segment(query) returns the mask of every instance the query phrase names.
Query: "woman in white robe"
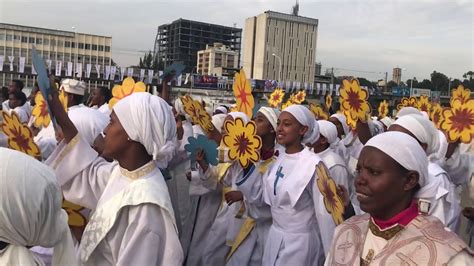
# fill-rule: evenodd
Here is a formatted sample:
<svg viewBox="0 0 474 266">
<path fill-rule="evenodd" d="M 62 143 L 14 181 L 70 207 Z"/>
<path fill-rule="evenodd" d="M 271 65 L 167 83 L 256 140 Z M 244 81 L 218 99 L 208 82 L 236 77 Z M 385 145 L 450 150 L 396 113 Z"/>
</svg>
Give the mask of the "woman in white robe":
<svg viewBox="0 0 474 266">
<path fill-rule="evenodd" d="M 0 148 L 0 265 L 44 265 L 43 261 L 26 247 L 35 245 L 54 248 L 52 260 L 53 265 L 78 265 L 79 262 L 75 254 L 71 235 L 67 223 L 67 213 L 61 209 L 62 195 L 54 173 L 51 169 L 28 155 L 10 149 Z"/>
<path fill-rule="evenodd" d="M 100 265 L 182 265 L 183 255 L 177 233 L 174 215 L 165 181 L 158 167 L 165 167 L 172 157 L 175 149 L 176 133 L 176 126 L 171 109 L 167 103 L 159 97 L 146 93 L 135 93 L 123 99 L 113 107 L 110 123 L 105 130 L 105 141 L 103 155 L 117 160 L 110 163 L 101 158 L 80 135 L 62 108 L 58 98 L 57 91 L 53 89 L 53 96 L 50 104 L 59 124 L 63 130 L 64 139 L 47 162 L 55 170 L 66 199 L 74 203 L 95 210 L 83 235 L 80 245 L 80 258 L 83 264 Z"/>
</svg>

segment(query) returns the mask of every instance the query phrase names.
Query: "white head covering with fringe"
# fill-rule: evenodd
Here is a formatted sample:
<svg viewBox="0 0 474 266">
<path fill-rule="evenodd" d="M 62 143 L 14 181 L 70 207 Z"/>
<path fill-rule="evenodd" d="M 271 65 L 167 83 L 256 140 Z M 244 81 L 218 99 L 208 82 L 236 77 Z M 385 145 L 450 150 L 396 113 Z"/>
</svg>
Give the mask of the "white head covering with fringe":
<svg viewBox="0 0 474 266">
<path fill-rule="evenodd" d="M 316 120 L 314 115 L 309 109 L 304 106 L 300 105 L 291 105 L 283 110 L 283 112 L 287 112 L 291 114 L 300 124 L 309 128 L 303 137 L 302 144 L 313 144 L 319 137 L 319 125 L 316 129 L 315 123 L 316 125 Z"/>
<path fill-rule="evenodd" d="M 392 125 L 398 125 L 404 128 L 409 131 L 415 136 L 418 141 L 427 145 L 426 153 L 427 157 L 434 153 L 438 152 L 439 146 L 439 137 L 438 130 L 434 126 L 432 122 L 421 115 L 405 115 L 396 120 Z"/>
<path fill-rule="evenodd" d="M 262 107 L 257 111 L 264 115 L 270 123 L 275 131 L 277 130 L 277 122 L 280 111 L 277 109 L 269 107 Z"/>
</svg>

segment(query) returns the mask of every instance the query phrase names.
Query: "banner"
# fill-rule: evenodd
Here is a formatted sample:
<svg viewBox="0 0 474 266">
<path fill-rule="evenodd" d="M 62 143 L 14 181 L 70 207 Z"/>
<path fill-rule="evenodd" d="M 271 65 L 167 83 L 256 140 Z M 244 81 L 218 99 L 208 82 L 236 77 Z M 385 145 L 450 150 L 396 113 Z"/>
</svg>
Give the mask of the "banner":
<svg viewBox="0 0 474 266">
<path fill-rule="evenodd" d="M 73 73 L 73 63 L 71 62 L 67 62 L 67 71 L 66 76 L 71 76 L 73 75 L 72 71 Z"/>
<path fill-rule="evenodd" d="M 76 66 L 76 77 L 78 78 L 82 78 L 82 63 L 77 63 Z"/>
<path fill-rule="evenodd" d="M 91 64 L 87 64 L 86 67 L 86 78 L 90 78 L 91 70 L 92 66 Z"/>
<path fill-rule="evenodd" d="M 19 60 L 19 68 L 18 72 L 20 73 L 24 73 L 25 66 L 25 62 L 26 58 L 24 57 L 20 57 Z"/>
<path fill-rule="evenodd" d="M 14 56 L 8 56 L 10 64 L 9 67 L 10 67 L 10 71 L 13 72 L 13 66 Z"/>
<path fill-rule="evenodd" d="M 4 57 L 3 55 L 0 55 L 0 71 L 3 71 Z"/>
<path fill-rule="evenodd" d="M 320 95 L 321 89 L 321 83 L 317 83 L 316 86 L 316 95 Z"/>
<path fill-rule="evenodd" d="M 60 76 L 61 76 L 62 65 L 62 61 L 56 61 L 55 70 L 55 75 L 59 77 Z"/>
<path fill-rule="evenodd" d="M 111 66 L 110 69 L 110 80 L 114 80 L 115 79 L 116 71 L 116 66 Z"/>
<path fill-rule="evenodd" d="M 51 69 L 52 61 L 53 60 L 50 59 L 46 60 L 48 72 L 48 74 L 51 74 Z"/>
<path fill-rule="evenodd" d="M 127 68 L 125 67 L 120 67 L 120 80 L 124 80 L 123 79 L 125 75 L 125 70 L 127 70 Z"/>
<path fill-rule="evenodd" d="M 158 73 L 158 84 L 161 84 L 162 83 L 161 76 L 163 75 L 163 71 L 160 70 Z"/>
<path fill-rule="evenodd" d="M 31 65 L 32 69 L 32 74 L 36 75 L 37 73 L 35 69 L 33 64 Z"/>
<path fill-rule="evenodd" d="M 100 73 L 101 65 L 97 64 L 96 63 L 95 67 L 97 74 L 97 79 L 101 78 L 100 77 Z"/>
<path fill-rule="evenodd" d="M 144 79 L 145 73 L 145 69 L 140 69 L 140 81 L 143 81 Z"/>
<path fill-rule="evenodd" d="M 133 77 L 134 69 L 130 67 L 127 69 L 127 76 L 129 77 Z"/>
<path fill-rule="evenodd" d="M 153 78 L 154 70 L 150 69 L 148 69 L 148 84 L 152 84 L 153 80 Z"/>
<path fill-rule="evenodd" d="M 339 91 L 340 85 L 338 84 L 335 85 L 336 96 L 339 96 L 340 95 Z"/>
<path fill-rule="evenodd" d="M 104 74 L 104 78 L 105 80 L 109 80 L 110 74 L 110 68 L 111 68 L 109 64 L 107 67 L 107 64 L 104 68 L 105 73 Z"/>
</svg>

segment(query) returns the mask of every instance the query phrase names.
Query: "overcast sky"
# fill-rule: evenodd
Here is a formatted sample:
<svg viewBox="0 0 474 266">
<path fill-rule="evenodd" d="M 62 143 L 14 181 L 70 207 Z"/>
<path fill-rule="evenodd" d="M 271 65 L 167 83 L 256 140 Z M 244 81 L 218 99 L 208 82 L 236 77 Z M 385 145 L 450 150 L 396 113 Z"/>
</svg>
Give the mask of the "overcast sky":
<svg viewBox="0 0 474 266">
<path fill-rule="evenodd" d="M 474 70 L 474 0 L 362 0 L 358 1 L 326 0 L 300 0 L 300 15 L 319 19 L 316 60 L 322 63 L 323 69 L 334 67 L 336 75 L 354 75 L 366 77 L 372 80 L 382 79 L 386 70 L 391 80 L 392 68 L 398 66 L 406 69 L 402 75 L 402 81 L 415 76 L 419 79 L 428 78 L 433 70 L 445 73 L 448 77 L 459 78 L 469 70 Z M 151 1 L 95 0 L 69 1 L 57 0 L 46 1 L 40 0 L 0 0 L 0 22 L 67 30 L 75 26 L 77 31 L 113 37 L 112 51 L 114 60 L 121 66 L 136 64 L 143 51 L 152 50 L 158 25 L 182 18 L 230 26 L 234 24 L 242 28 L 246 18 L 253 16 L 268 10 L 283 12 L 290 12 L 295 0 L 189 0 Z"/>
</svg>

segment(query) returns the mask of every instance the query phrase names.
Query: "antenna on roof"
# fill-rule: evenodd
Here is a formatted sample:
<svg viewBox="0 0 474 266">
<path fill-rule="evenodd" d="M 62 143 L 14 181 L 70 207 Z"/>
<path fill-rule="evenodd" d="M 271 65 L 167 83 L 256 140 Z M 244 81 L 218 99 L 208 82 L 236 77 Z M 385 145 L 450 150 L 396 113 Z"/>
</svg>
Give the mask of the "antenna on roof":
<svg viewBox="0 0 474 266">
<path fill-rule="evenodd" d="M 298 0 L 296 0 L 296 4 L 292 7 L 292 15 L 298 16 L 299 10 L 299 4 Z"/>
</svg>

